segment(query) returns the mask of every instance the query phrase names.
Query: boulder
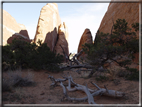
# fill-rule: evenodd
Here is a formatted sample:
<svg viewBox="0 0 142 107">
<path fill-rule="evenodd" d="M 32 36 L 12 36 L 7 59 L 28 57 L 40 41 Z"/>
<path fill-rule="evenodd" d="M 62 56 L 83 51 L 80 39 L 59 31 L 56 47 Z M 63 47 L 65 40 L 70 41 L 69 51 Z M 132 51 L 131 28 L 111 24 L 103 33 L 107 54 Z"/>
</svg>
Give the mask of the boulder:
<svg viewBox="0 0 142 107">
<path fill-rule="evenodd" d="M 29 36 L 27 30 L 20 30 L 19 34 L 23 35 L 23 36 L 27 37 L 28 40 L 29 38 Z"/>
<path fill-rule="evenodd" d="M 58 7 L 56 3 L 48 3 L 41 9 L 39 18 L 37 27 L 36 34 L 34 40 L 34 41 L 36 44 L 38 40 L 42 40 L 42 43 L 47 43 L 47 44 L 51 50 L 52 52 L 54 49 L 55 45 L 57 41 L 58 26 L 61 24 L 61 21 L 58 10 Z"/>
<path fill-rule="evenodd" d="M 62 24 L 60 24 L 58 34 L 58 38 L 57 43 L 54 49 L 54 51 L 58 54 L 59 52 L 59 54 L 64 56 L 64 60 L 65 62 L 65 57 L 63 51 L 64 49 L 64 53 L 65 51 L 66 55 L 69 55 L 68 43 L 66 37 L 65 33 L 66 35 L 66 29 L 64 25 Z M 63 48 L 63 49 L 62 49 L 62 48 Z"/>
<path fill-rule="evenodd" d="M 16 33 L 14 34 L 10 37 L 8 38 L 7 43 L 10 44 L 12 43 L 12 40 L 17 39 L 18 39 L 31 43 L 31 40 L 27 37 L 19 33 Z"/>
<path fill-rule="evenodd" d="M 8 37 L 9 39 L 12 35 L 21 31 L 23 36 L 27 37 L 29 40 L 29 36 L 25 26 L 16 22 L 16 21 L 9 13 L 4 10 L 3 11 L 3 45 L 6 45 L 7 43 Z M 22 33 L 25 32 L 27 33 Z"/>
<path fill-rule="evenodd" d="M 86 44 L 85 43 L 89 44 L 93 44 L 92 35 L 89 29 L 85 29 L 84 33 L 82 34 L 79 44 L 77 53 L 78 52 L 79 53 L 82 49 L 82 45 Z M 84 52 L 83 54 L 82 52 L 81 56 L 85 56 Z M 79 57 L 78 56 L 78 58 L 79 58 Z"/>
</svg>

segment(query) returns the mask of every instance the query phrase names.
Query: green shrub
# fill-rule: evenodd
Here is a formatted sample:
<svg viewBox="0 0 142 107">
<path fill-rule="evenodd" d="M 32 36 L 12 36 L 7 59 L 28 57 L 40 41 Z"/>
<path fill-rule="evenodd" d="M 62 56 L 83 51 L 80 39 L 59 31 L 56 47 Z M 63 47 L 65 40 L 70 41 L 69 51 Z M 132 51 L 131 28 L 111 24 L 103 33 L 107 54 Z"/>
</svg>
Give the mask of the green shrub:
<svg viewBox="0 0 142 107">
<path fill-rule="evenodd" d="M 130 73 L 126 75 L 126 79 L 130 80 L 134 80 L 139 81 L 139 71 L 137 69 L 133 68 L 128 68 L 127 66 L 127 69 Z"/>
<path fill-rule="evenodd" d="M 30 69 L 39 70 L 43 70 L 56 71 L 60 71 L 59 65 L 63 60 L 63 56 L 55 53 L 51 51 L 50 50 L 46 43 L 41 44 L 41 41 L 38 41 L 39 46 L 34 43 L 29 43 L 22 40 L 18 40 L 14 39 L 12 42 L 12 43 L 2 47 L 2 59 L 3 67 L 6 68 L 7 68 L 7 65 L 10 65 L 10 69 L 14 70 L 20 67 L 23 69 L 32 68 Z"/>
</svg>

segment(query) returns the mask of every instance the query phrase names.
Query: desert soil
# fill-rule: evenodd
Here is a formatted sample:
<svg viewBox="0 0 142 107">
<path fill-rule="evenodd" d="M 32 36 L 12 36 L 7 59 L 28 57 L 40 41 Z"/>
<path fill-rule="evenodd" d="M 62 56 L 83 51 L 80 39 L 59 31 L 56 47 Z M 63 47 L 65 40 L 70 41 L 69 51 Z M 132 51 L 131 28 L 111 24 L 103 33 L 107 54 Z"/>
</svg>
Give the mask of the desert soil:
<svg viewBox="0 0 142 107">
<path fill-rule="evenodd" d="M 114 81 L 109 80 L 105 81 L 96 81 L 95 77 L 89 78 L 85 78 L 81 75 L 77 73 L 72 71 L 63 71 L 58 73 L 54 73 L 46 71 L 42 71 L 22 70 L 22 75 L 29 75 L 29 73 L 32 74 L 32 78 L 35 83 L 36 81 L 36 85 L 27 87 L 21 87 L 13 88 L 12 92 L 3 92 L 2 95 L 2 103 L 5 104 L 88 104 L 88 101 L 82 102 L 73 101 L 73 102 L 65 100 L 64 101 L 60 100 L 63 98 L 63 90 L 61 86 L 52 87 L 50 86 L 52 82 L 51 81 L 48 77 L 48 75 L 52 76 L 57 79 L 58 78 L 62 78 L 62 74 L 66 74 L 69 72 L 69 73 L 73 78 L 74 82 L 79 83 L 77 84 L 85 85 L 87 82 L 88 87 L 92 89 L 96 89 L 96 87 L 89 82 L 91 81 L 97 84 L 98 86 L 103 88 L 105 84 L 107 88 L 111 90 L 115 90 L 120 91 L 125 93 L 125 96 L 122 98 L 116 98 L 105 96 L 96 96 L 94 97 L 94 101 L 98 104 L 139 104 L 139 82 L 137 81 L 132 81 L 123 79 L 125 78 L 120 78 L 116 77 L 115 80 L 117 80 L 117 83 Z M 79 91 L 74 91 L 76 92 L 68 92 L 68 95 L 71 97 L 79 98 L 84 97 L 87 95 L 83 92 Z M 3 77 L 7 78 L 5 77 L 9 74 L 6 72 L 5 72 L 3 73 Z M 67 84 L 68 84 L 68 82 L 64 83 Z"/>
</svg>

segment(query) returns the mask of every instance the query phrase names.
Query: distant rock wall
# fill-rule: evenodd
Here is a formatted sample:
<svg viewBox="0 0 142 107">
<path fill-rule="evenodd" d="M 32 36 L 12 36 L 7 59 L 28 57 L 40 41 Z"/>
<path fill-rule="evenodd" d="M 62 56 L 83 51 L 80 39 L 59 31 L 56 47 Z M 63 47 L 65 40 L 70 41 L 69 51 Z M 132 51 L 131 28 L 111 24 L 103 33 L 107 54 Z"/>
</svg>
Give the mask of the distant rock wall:
<svg viewBox="0 0 142 107">
<path fill-rule="evenodd" d="M 29 36 L 25 26 L 16 22 L 16 21 L 9 13 L 4 10 L 3 11 L 3 45 L 6 45 L 7 43 L 7 41 L 13 34 L 18 33 L 22 34 L 22 35 L 28 39 L 29 39 Z"/>
</svg>

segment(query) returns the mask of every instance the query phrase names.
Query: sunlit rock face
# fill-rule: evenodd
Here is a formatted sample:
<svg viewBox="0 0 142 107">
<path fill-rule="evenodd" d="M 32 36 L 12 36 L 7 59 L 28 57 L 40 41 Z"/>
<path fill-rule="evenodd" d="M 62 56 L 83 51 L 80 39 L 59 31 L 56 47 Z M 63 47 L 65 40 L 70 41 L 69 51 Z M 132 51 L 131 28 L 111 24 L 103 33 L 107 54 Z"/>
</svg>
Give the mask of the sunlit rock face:
<svg viewBox="0 0 142 107">
<path fill-rule="evenodd" d="M 7 44 L 7 40 L 14 34 L 16 33 L 20 33 L 21 31 L 21 34 L 25 37 L 29 39 L 29 36 L 25 26 L 16 22 L 16 21 L 9 13 L 4 10 L 3 11 L 3 45 L 6 45 Z"/>
<path fill-rule="evenodd" d="M 36 34 L 34 40 L 34 41 L 36 44 L 38 40 L 42 40 L 42 43 L 47 43 L 47 44 L 49 47 L 51 51 L 53 51 L 56 43 L 57 41 L 58 26 L 61 24 L 61 21 L 58 10 L 58 7 L 56 3 L 47 3 L 41 10 L 37 26 Z"/>
<path fill-rule="evenodd" d="M 64 53 L 65 51 L 66 55 L 69 55 L 68 43 L 67 39 L 68 35 L 67 37 L 66 32 L 68 32 L 66 28 L 65 23 L 61 24 L 60 23 L 58 34 L 58 40 L 54 50 L 56 53 L 60 53 L 59 54 L 64 56 L 64 60 L 65 62 L 65 57 L 63 51 L 64 49 Z M 62 48 L 63 48 L 63 49 L 62 49 Z"/>
<path fill-rule="evenodd" d="M 86 44 L 84 43 L 91 44 L 93 43 L 92 36 L 92 35 L 89 29 L 85 29 L 85 30 L 81 37 L 78 48 L 78 54 L 82 49 L 82 45 Z M 84 53 L 80 56 L 84 56 L 85 54 Z"/>
<path fill-rule="evenodd" d="M 66 24 L 65 23 L 64 21 L 63 23 L 65 31 L 65 37 L 67 41 L 68 43 L 69 41 L 69 37 L 68 28 Z"/>
<path fill-rule="evenodd" d="M 111 31 L 113 24 L 113 20 L 114 22 L 115 23 L 118 18 L 120 19 L 124 19 L 128 22 L 128 26 L 131 27 L 131 24 L 134 23 L 139 22 L 139 3 L 124 3 L 123 0 L 120 0 L 123 2 L 121 3 L 110 3 L 108 7 L 108 9 L 103 18 L 100 25 L 99 30 L 101 32 L 107 33 L 111 33 Z M 111 0 L 114 1 L 116 0 Z M 137 34 L 138 36 L 138 33 Z"/>
</svg>

